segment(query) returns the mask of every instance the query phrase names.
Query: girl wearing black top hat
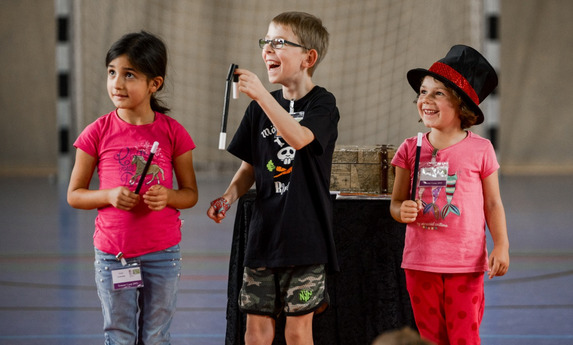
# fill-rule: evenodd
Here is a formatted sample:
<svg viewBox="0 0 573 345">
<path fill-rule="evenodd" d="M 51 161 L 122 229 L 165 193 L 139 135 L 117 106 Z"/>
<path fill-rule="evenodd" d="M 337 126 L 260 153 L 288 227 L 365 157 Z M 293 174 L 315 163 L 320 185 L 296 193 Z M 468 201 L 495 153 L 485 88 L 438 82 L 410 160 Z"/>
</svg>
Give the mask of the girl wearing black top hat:
<svg viewBox="0 0 573 345">
<path fill-rule="evenodd" d="M 397 168 L 390 209 L 393 218 L 407 225 L 402 267 L 405 271 L 407 285 L 418 329 L 422 337 L 438 344 L 480 344 L 479 329 L 484 311 L 484 272 L 488 271 L 489 278 L 505 275 L 509 265 L 509 246 L 504 208 L 500 196 L 498 177 L 499 167 L 492 144 L 467 129 L 483 122 L 484 116 L 478 105 L 497 87 L 497 75 L 485 58 L 471 47 L 456 44 L 447 55 L 427 69 L 412 69 L 407 74 L 407 79 L 418 95 L 416 103 L 420 119 L 431 130 L 423 136 L 418 171 L 414 171 L 417 141 L 415 137 L 406 139 L 397 151 L 392 163 Z M 485 231 L 487 224 L 495 245 L 488 258 Z M 417 174 L 418 186 L 411 186 L 414 174 Z M 415 189 L 415 202 L 410 196 Z"/>
</svg>

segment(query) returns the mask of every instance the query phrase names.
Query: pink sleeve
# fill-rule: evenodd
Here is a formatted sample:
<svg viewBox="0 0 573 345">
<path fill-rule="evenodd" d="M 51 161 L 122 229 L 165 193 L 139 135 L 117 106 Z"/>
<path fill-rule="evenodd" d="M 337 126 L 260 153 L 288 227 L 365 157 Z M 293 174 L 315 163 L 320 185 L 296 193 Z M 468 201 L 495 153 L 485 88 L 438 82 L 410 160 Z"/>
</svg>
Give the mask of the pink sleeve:
<svg viewBox="0 0 573 345">
<path fill-rule="evenodd" d="M 196 146 L 190 135 L 184 127 L 177 121 L 173 120 L 174 121 L 172 139 L 173 137 L 173 157 L 177 157 L 191 150 L 195 149 Z"/>
<path fill-rule="evenodd" d="M 89 124 L 80 134 L 74 143 L 74 147 L 78 148 L 85 152 L 94 157 L 98 157 L 98 150 L 99 128 L 97 120 L 96 122 Z"/>
<path fill-rule="evenodd" d="M 414 169 L 410 163 L 413 159 L 408 158 L 413 154 L 410 152 L 412 149 L 412 140 L 416 140 L 416 138 L 408 138 L 400 145 L 395 154 L 391 162 L 392 165 L 405 169 L 410 170 Z M 415 149 L 415 143 L 414 145 L 414 151 Z M 414 155 L 415 157 L 415 150 Z"/>
<path fill-rule="evenodd" d="M 488 145 L 485 149 L 483 157 L 483 167 L 481 175 L 482 180 L 489 176 L 497 170 L 498 170 L 500 166 L 497 160 L 496 156 L 495 151 L 491 142 L 487 141 Z"/>
</svg>

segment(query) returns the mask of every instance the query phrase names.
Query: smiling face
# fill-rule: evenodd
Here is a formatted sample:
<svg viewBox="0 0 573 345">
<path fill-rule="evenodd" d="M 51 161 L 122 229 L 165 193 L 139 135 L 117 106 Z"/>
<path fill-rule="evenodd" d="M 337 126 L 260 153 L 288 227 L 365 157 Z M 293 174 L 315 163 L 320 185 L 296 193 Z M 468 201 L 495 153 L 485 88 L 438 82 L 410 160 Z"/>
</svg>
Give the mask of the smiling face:
<svg viewBox="0 0 573 345">
<path fill-rule="evenodd" d="M 269 82 L 281 84 L 288 87 L 291 85 L 308 76 L 307 67 L 308 69 L 308 51 L 304 48 L 293 46 L 286 44 L 280 49 L 273 49 L 270 44 L 266 44 L 262 50 L 262 56 L 267 68 Z M 295 35 L 290 27 L 271 22 L 265 39 L 272 39 L 281 38 L 295 43 L 300 44 L 300 40 Z"/>
<path fill-rule="evenodd" d="M 141 114 L 145 115 L 151 113 L 150 98 L 152 93 L 157 91 L 157 88 L 161 85 L 157 79 L 149 80 L 146 75 L 136 70 L 131 64 L 126 55 L 121 55 L 114 59 L 108 64 L 107 73 L 107 85 L 108 95 L 116 107 L 126 113 Z"/>
<path fill-rule="evenodd" d="M 445 86 L 442 82 L 430 76 L 426 76 L 423 80 L 421 85 L 417 102 L 417 106 L 419 114 L 425 126 L 429 128 L 435 128 L 439 130 L 456 129 L 461 129 L 461 122 L 459 114 L 460 108 L 460 102 L 450 89 Z"/>
</svg>

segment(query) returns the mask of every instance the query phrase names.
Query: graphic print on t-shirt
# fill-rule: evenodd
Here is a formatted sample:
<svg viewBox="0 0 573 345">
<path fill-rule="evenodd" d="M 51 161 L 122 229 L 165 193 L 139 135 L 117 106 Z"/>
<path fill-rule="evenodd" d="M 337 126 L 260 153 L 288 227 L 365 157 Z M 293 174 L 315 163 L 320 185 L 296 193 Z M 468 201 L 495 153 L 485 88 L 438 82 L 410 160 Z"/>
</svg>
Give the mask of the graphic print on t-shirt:
<svg viewBox="0 0 573 345">
<path fill-rule="evenodd" d="M 275 188 L 275 193 L 283 195 L 287 191 L 290 183 L 290 175 L 292 172 L 296 151 L 293 147 L 289 146 L 283 141 L 282 137 L 276 136 L 272 139 L 275 144 L 279 146 L 279 150 L 276 152 L 276 156 L 270 159 L 267 163 L 266 167 L 269 172 L 273 174 L 273 180 Z"/>
<path fill-rule="evenodd" d="M 131 185 L 137 184 L 149 157 L 150 148 L 146 150 L 145 148 L 141 149 L 125 148 L 119 151 L 115 156 L 119 166 L 118 170 L 121 175 L 121 180 Z M 144 183 L 150 184 L 154 181 L 159 185 L 161 181 L 160 178 L 165 181 L 165 174 L 163 169 L 159 165 L 152 162 L 144 179 L 151 174 L 151 179 Z M 159 149 L 155 156 L 154 162 L 159 154 Z"/>
<path fill-rule="evenodd" d="M 461 211 L 458 206 L 452 203 L 458 178 L 457 173 L 452 175 L 447 176 L 445 191 L 446 199 L 447 203 L 440 209 L 438 202 L 439 196 L 444 187 L 440 186 L 436 187 L 429 187 L 431 193 L 431 201 L 427 202 L 424 198 L 424 192 L 428 187 L 419 187 L 418 192 L 419 199 L 422 201 L 423 210 L 423 214 L 427 214 L 429 213 L 433 214 L 435 220 L 433 223 L 423 222 L 418 223 L 424 228 L 430 230 L 436 230 L 440 227 L 446 227 L 448 226 L 439 221 L 445 219 L 450 214 L 461 215 Z"/>
<path fill-rule="evenodd" d="M 262 132 L 263 138 L 270 138 L 273 142 L 273 147 L 278 150 L 275 157 L 272 158 L 267 162 L 266 167 L 269 172 L 274 174 L 273 177 L 274 188 L 276 194 L 283 194 L 288 191 L 290 183 L 290 175 L 292 172 L 296 151 L 293 147 L 289 146 L 279 133 L 274 125 L 270 130 L 266 129 Z M 299 123 L 304 117 L 304 111 L 294 112 L 294 101 L 291 101 L 289 114 Z M 266 135 L 268 132 L 273 133 L 273 137 Z"/>
<path fill-rule="evenodd" d="M 289 174 L 291 174 L 296 153 L 296 150 L 290 146 L 284 146 L 276 153 L 276 158 L 268 161 L 266 166 L 268 171 L 273 174 L 273 179 L 275 187 L 275 193 L 280 194 L 284 194 L 288 189 L 290 182 Z"/>
<path fill-rule="evenodd" d="M 132 159 L 131 164 L 136 166 L 136 170 L 134 176 L 131 178 L 130 183 L 132 185 L 138 181 L 143 171 L 147 161 L 142 155 L 134 155 Z M 164 171 L 156 164 L 152 163 L 149 168 L 145 177 L 142 177 L 145 179 L 147 175 L 152 175 L 151 180 L 145 183 L 149 184 L 155 180 L 157 184 L 161 184 L 158 175 L 161 174 L 164 181 L 165 179 Z"/>
</svg>

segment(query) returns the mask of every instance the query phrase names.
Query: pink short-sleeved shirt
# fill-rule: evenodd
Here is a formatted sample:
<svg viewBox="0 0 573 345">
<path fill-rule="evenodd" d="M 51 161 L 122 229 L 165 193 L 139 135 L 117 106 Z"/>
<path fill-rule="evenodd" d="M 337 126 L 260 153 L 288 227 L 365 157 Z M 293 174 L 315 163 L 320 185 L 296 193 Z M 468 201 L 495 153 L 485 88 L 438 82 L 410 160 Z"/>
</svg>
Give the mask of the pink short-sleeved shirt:
<svg viewBox="0 0 573 345">
<path fill-rule="evenodd" d="M 158 112 L 153 123 L 146 125 L 131 125 L 118 118 L 116 110 L 99 118 L 85 128 L 74 144 L 75 147 L 96 158 L 100 189 L 110 189 L 123 185 L 134 191 L 139 180 L 137 173 L 138 167 L 142 167 L 148 159 L 151 147 L 156 140 L 160 144 L 154 156 L 140 192 L 142 196 L 153 184 L 160 184 L 168 188 L 173 189 L 173 162 L 174 158 L 195 148 L 195 144 L 184 127 L 175 120 Z M 114 255 L 122 251 L 127 258 L 138 256 L 168 248 L 179 243 L 181 239 L 181 221 L 179 217 L 180 212 L 176 209 L 167 207 L 160 211 L 152 211 L 141 201 L 135 208 L 129 211 L 119 210 L 112 206 L 100 208 L 95 222 L 94 245 L 100 250 Z"/>
<path fill-rule="evenodd" d="M 402 267 L 408 269 L 441 273 L 455 273 L 482 272 L 488 270 L 485 228 L 484 204 L 482 180 L 496 171 L 499 167 L 493 147 L 489 141 L 469 131 L 467 137 L 461 142 L 436 152 L 436 162 L 448 162 L 447 186 L 443 187 L 419 187 L 416 198 L 422 200 L 424 208 L 419 214 L 416 221 L 407 225 Z M 395 166 L 410 170 L 412 180 L 414 168 L 417 137 L 405 139 L 391 162 Z M 426 134 L 423 139 L 420 158 L 420 167 L 432 160 L 433 147 L 428 140 Z"/>
</svg>

